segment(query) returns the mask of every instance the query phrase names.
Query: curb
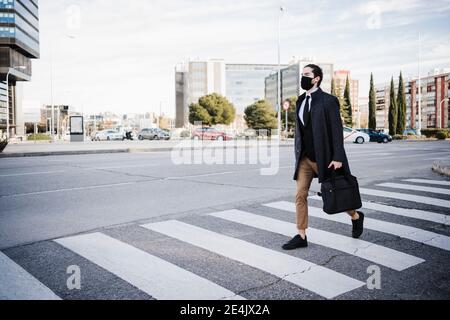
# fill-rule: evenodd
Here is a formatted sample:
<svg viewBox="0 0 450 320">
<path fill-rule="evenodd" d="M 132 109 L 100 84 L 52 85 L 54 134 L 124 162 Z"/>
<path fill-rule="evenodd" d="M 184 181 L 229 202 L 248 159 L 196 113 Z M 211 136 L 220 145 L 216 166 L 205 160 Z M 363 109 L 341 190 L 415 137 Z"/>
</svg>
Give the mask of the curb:
<svg viewBox="0 0 450 320">
<path fill-rule="evenodd" d="M 450 166 L 444 164 L 440 162 L 435 162 L 432 167 L 432 169 L 433 171 L 438 173 L 444 176 L 449 177 L 450 177 Z"/>
<path fill-rule="evenodd" d="M 5 158 L 14 158 L 37 157 L 53 156 L 74 155 L 87 155 L 106 154 L 129 153 L 140 153 L 163 152 L 169 152 L 173 150 L 173 147 L 164 147 L 160 148 L 130 148 L 126 149 L 94 150 L 67 151 L 35 152 L 9 153 L 0 153 L 0 159 Z M 204 147 L 190 148 L 180 148 L 186 150 L 206 150 L 217 149 L 221 147 L 209 146 Z M 232 149 L 248 148 L 252 146 L 233 146 Z M 279 147 L 281 148 L 288 147 L 294 147 L 294 144 L 284 144 Z"/>
</svg>

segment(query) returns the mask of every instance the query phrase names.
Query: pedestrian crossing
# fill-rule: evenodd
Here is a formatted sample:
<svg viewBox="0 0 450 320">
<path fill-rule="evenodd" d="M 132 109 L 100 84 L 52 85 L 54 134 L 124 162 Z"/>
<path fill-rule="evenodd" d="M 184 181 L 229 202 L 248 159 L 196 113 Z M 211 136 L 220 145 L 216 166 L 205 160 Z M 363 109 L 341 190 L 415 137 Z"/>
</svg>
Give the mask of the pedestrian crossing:
<svg viewBox="0 0 450 320">
<path fill-rule="evenodd" d="M 238 295 L 207 280 L 156 257 L 146 253 L 134 247 L 100 233 L 91 234 L 56 240 L 56 242 L 91 261 L 114 274 L 155 298 L 161 300 L 222 300 L 234 298 L 241 299 Z M 152 276 L 147 276 L 149 272 Z M 196 291 L 191 289 L 196 287 Z"/>
<path fill-rule="evenodd" d="M 145 236 L 162 236 L 157 245 L 167 249 L 176 241 L 187 248 L 197 248 L 207 255 L 217 255 L 222 262 L 231 261 L 260 272 L 299 289 L 317 299 L 337 299 L 348 294 L 371 294 L 366 285 L 366 270 L 353 274 L 329 264 L 320 263 L 308 254 L 308 250 L 289 252 L 281 250 L 282 241 L 273 246 L 255 241 L 251 238 L 228 233 L 217 226 L 228 223 L 233 230 L 249 229 L 256 234 L 263 232 L 265 236 L 279 236 L 287 240 L 297 232 L 293 221 L 296 204 L 287 200 L 261 204 L 250 209 L 234 209 L 199 215 L 198 220 L 209 219 L 215 223 L 206 226 L 196 220 L 171 220 L 135 225 Z M 125 239 L 119 239 L 105 231 L 89 233 L 57 239 L 52 242 L 110 273 L 157 300 L 244 300 L 252 298 L 244 291 L 238 290 L 225 281 L 218 283 L 216 277 L 187 268 L 184 263 L 194 263 L 188 249 L 184 251 L 171 251 L 178 258 L 171 261 Z M 372 240 L 351 238 L 351 221 L 346 214 L 328 216 L 321 208 L 309 204 L 309 215 L 322 221 L 327 221 L 338 227 L 345 226 L 350 234 L 344 235 L 338 231 L 323 230 L 320 224 L 312 224 L 308 232 L 308 239 L 310 243 L 321 248 L 324 253 L 338 253 L 347 260 L 358 259 L 367 263 L 360 266 L 373 264 L 384 267 L 384 272 L 400 274 L 429 263 L 428 258 L 416 252 L 402 249 L 389 243 L 380 244 Z M 419 210 L 367 201 L 363 201 L 363 208 L 421 222 L 431 226 L 447 227 L 450 221 L 447 214 L 450 207 L 446 205 L 445 181 L 421 179 L 407 179 L 400 182 L 389 182 L 377 184 L 378 189 L 362 188 L 362 194 L 406 201 L 413 207 L 418 202 L 432 205 L 433 210 Z M 60 287 L 48 284 L 36 275 L 34 271 L 20 265 L 5 254 L 0 252 L 0 300 L 35 299 L 50 300 L 64 298 Z M 401 243 L 420 244 L 439 251 L 449 259 L 450 237 L 438 232 L 432 232 L 419 227 L 377 219 L 366 212 L 365 229 L 374 232 L 398 237 Z M 425 195 L 409 194 L 408 191 L 423 192 Z M 312 195 L 311 200 L 321 201 L 320 197 Z M 239 270 L 228 270 L 237 277 Z M 393 187 L 399 192 L 390 192 Z M 29 260 L 38 258 L 30 255 Z"/>
<path fill-rule="evenodd" d="M 389 234 L 438 248 L 448 251 L 450 251 L 450 237 L 414 227 L 373 219 L 365 218 L 364 227 L 367 229 Z M 351 220 L 345 215 L 327 215 L 322 209 L 314 207 L 309 207 L 309 216 L 330 221 L 351 225 Z M 294 213 L 296 212 L 295 204 L 293 203 L 282 201 L 283 202 L 278 202 L 266 204 L 265 206 Z"/>
<path fill-rule="evenodd" d="M 425 260 L 394 250 L 375 244 L 329 232 L 309 227 L 308 232 L 309 242 L 313 243 L 347 253 L 390 268 L 397 271 L 402 271 L 425 261 Z M 281 234 L 288 237 L 292 235 L 292 230 L 296 230 L 296 224 L 285 222 L 280 220 L 269 218 L 238 210 L 230 210 L 212 214 L 212 216 L 268 231 Z"/>
<path fill-rule="evenodd" d="M 42 283 L 13 261 L 4 254 L 0 252 L 0 300 L 60 300 L 60 298 Z"/>
</svg>

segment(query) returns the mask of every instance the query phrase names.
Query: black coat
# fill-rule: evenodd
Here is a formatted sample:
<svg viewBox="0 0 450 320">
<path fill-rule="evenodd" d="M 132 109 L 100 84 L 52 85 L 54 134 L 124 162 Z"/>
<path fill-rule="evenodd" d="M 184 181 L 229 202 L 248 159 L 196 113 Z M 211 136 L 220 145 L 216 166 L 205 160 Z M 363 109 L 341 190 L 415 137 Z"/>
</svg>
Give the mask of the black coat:
<svg viewBox="0 0 450 320">
<path fill-rule="evenodd" d="M 340 112 L 340 106 L 339 101 L 336 97 L 324 92 L 319 88 L 316 92 L 312 93 L 311 114 L 311 120 L 316 158 L 319 174 L 315 176 L 321 183 L 330 177 L 331 170 L 328 167 L 332 161 L 342 162 L 343 166 L 342 170 L 351 175 L 351 173 L 344 146 L 343 127 Z M 298 98 L 296 109 L 296 123 L 295 146 L 296 164 L 294 176 L 294 180 L 297 180 L 299 167 L 302 153 L 302 146 L 299 113 L 301 106 L 306 97 L 306 93 Z"/>
</svg>

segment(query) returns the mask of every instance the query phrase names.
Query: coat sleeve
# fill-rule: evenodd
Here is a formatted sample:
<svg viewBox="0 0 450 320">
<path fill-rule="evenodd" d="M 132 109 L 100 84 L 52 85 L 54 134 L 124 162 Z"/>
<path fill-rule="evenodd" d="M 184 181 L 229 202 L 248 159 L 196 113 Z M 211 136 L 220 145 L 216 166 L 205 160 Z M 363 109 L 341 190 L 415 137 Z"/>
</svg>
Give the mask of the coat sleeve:
<svg viewBox="0 0 450 320">
<path fill-rule="evenodd" d="M 345 162 L 345 154 L 343 132 L 343 126 L 340 111 L 340 105 L 339 100 L 334 96 L 329 107 L 328 106 L 329 123 L 332 140 L 333 158 L 332 156 L 333 161 L 340 162 Z"/>
</svg>

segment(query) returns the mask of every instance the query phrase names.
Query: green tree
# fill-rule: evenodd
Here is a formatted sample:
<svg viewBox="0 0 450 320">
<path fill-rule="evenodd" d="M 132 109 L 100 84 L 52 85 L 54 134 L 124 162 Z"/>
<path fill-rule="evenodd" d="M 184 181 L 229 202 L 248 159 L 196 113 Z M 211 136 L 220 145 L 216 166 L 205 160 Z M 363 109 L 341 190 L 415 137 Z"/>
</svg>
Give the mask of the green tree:
<svg viewBox="0 0 450 320">
<path fill-rule="evenodd" d="M 195 124 L 195 122 L 201 122 L 207 126 L 213 126 L 219 124 L 230 125 L 234 120 L 236 115 L 236 111 L 233 105 L 224 97 L 216 93 L 214 93 L 200 98 L 198 103 L 190 105 L 189 120 L 191 124 Z"/>
<path fill-rule="evenodd" d="M 353 115 L 351 99 L 350 88 L 350 84 L 349 77 L 347 76 L 345 89 L 344 94 L 344 100 L 345 108 L 347 111 L 347 117 L 345 122 L 346 126 L 350 127 L 351 129 L 353 126 Z"/>
<path fill-rule="evenodd" d="M 332 78 L 331 87 L 331 94 L 337 97 L 335 82 L 334 78 Z"/>
<path fill-rule="evenodd" d="M 211 121 L 211 117 L 207 111 L 201 106 L 197 103 L 193 104 L 191 104 L 189 108 L 190 109 L 189 114 L 189 121 L 191 124 L 195 124 L 199 122 L 206 126 L 210 126 L 212 122 Z"/>
<path fill-rule="evenodd" d="M 246 122 L 248 127 L 255 130 L 268 129 L 266 130 L 275 129 L 278 127 L 277 114 L 273 107 L 268 104 L 265 100 L 260 100 L 246 108 L 244 118 Z"/>
<path fill-rule="evenodd" d="M 286 100 L 290 102 L 290 108 L 288 111 L 288 122 L 289 128 L 290 130 L 295 128 L 296 122 L 296 102 L 297 104 L 298 97 L 294 96 Z M 285 129 L 286 127 L 286 112 L 283 107 L 282 112 L 282 125 Z"/>
<path fill-rule="evenodd" d="M 406 128 L 406 112 L 407 108 L 406 103 L 406 96 L 402 72 L 400 72 L 399 80 L 399 84 L 397 100 L 398 110 L 398 116 L 397 129 L 396 133 L 400 135 L 402 135 Z"/>
<path fill-rule="evenodd" d="M 347 124 L 351 121 L 349 118 L 348 110 L 343 97 L 340 87 L 338 87 L 336 93 L 336 97 L 338 98 L 340 106 L 340 112 L 343 125 L 348 126 Z"/>
<path fill-rule="evenodd" d="M 369 99 L 369 129 L 377 130 L 376 115 L 376 90 L 375 90 L 373 74 L 371 74 L 370 86 Z"/>
<path fill-rule="evenodd" d="M 391 80 L 390 90 L 390 94 L 389 115 L 389 131 L 391 135 L 395 135 L 397 131 L 398 113 L 395 90 L 395 86 L 393 76 Z"/>
</svg>

